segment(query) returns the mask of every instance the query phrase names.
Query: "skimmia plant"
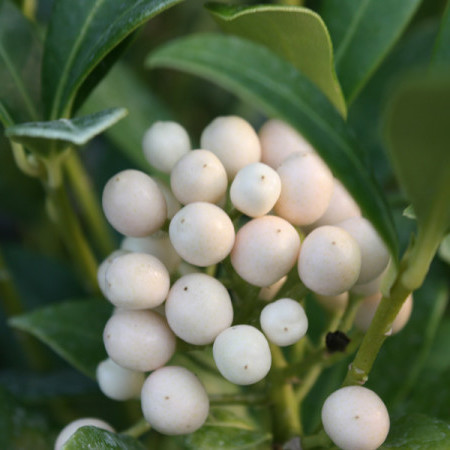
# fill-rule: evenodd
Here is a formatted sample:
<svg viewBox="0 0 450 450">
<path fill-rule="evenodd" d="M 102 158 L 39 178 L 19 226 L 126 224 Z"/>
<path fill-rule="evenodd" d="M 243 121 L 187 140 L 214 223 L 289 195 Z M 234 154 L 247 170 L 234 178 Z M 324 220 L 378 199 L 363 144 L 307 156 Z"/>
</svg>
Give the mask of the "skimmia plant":
<svg viewBox="0 0 450 450">
<path fill-rule="evenodd" d="M 450 448 L 449 377 L 450 318 L 447 310 L 450 251 L 450 2 L 442 0 L 350 0 L 238 2 L 184 2 L 180 0 L 0 0 L 0 348 L 0 449 L 332 449 L 357 450 Z"/>
</svg>

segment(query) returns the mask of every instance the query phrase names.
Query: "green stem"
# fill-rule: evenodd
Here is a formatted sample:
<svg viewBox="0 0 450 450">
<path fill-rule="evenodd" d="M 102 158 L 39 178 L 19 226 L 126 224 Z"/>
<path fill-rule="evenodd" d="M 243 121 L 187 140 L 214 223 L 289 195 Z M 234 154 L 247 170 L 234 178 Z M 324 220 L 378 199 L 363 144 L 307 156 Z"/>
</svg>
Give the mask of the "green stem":
<svg viewBox="0 0 450 450">
<path fill-rule="evenodd" d="M 305 450 L 308 449 L 318 448 L 319 449 L 329 448 L 332 444 L 332 442 L 325 432 L 326 431 L 322 430 L 315 435 L 305 436 L 301 438 L 301 448 Z"/>
<path fill-rule="evenodd" d="M 106 258 L 115 248 L 114 242 L 111 236 L 110 231 L 101 209 L 99 202 L 94 194 L 94 190 L 90 179 L 85 170 L 77 152 L 71 149 L 69 158 L 66 162 L 65 166 L 70 184 L 74 191 L 77 200 L 80 204 L 83 215 L 92 234 L 93 240 L 102 254 L 102 258 Z"/>
<path fill-rule="evenodd" d="M 342 332 L 346 333 L 351 330 L 359 305 L 363 297 L 361 296 L 349 294 L 349 303 L 342 318 L 340 327 L 339 328 Z"/>
<path fill-rule="evenodd" d="M 321 373 L 324 367 L 319 363 L 315 364 L 317 365 L 312 366 L 308 372 L 307 372 L 306 376 L 302 378 L 301 383 L 298 389 L 295 394 L 296 400 L 299 405 L 308 394 L 314 385 Z"/>
<path fill-rule="evenodd" d="M 121 433 L 132 437 L 137 438 L 141 436 L 151 430 L 151 425 L 143 418 L 140 420 L 135 424 L 126 430 Z"/>
<path fill-rule="evenodd" d="M 259 405 L 267 403 L 268 400 L 266 395 L 264 393 L 252 392 L 247 393 L 233 394 L 215 394 L 209 396 L 211 406 L 212 405 L 231 405 L 235 404 L 242 405 Z"/>
</svg>

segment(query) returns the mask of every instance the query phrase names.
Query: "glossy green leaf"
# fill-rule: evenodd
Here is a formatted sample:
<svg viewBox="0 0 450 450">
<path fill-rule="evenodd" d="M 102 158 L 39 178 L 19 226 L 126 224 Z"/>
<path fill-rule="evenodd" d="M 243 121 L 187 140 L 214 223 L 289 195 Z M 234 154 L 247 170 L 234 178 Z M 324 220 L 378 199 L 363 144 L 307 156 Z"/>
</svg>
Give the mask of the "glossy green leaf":
<svg viewBox="0 0 450 450">
<path fill-rule="evenodd" d="M 79 117 L 74 119 L 62 119 L 46 122 L 33 122 L 16 125 L 6 129 L 5 133 L 11 140 L 22 144 L 31 150 L 43 155 L 45 155 L 52 151 L 62 151 L 71 145 L 82 146 L 126 116 L 127 110 L 123 108 L 112 108 L 86 116 Z"/>
<path fill-rule="evenodd" d="M 43 62 L 43 98 L 47 117 L 51 119 L 67 116 L 71 109 L 77 93 L 86 79 L 107 55 L 138 27 L 157 14 L 180 2 L 182 0 L 130 0 L 125 2 L 121 0 L 55 0 L 46 39 Z"/>
<path fill-rule="evenodd" d="M 387 244 L 393 255 L 397 253 L 396 238 L 389 211 L 382 194 L 358 155 L 359 150 L 343 119 L 322 93 L 306 78 L 291 65 L 264 47 L 240 38 L 215 35 L 198 35 L 178 40 L 161 47 L 151 54 L 147 60 L 147 65 L 151 67 L 168 67 L 183 70 L 207 78 L 260 107 L 269 115 L 286 121 L 303 134 L 327 163 L 336 177 L 340 179 L 361 207 L 367 218 L 371 221 Z"/>
<path fill-rule="evenodd" d="M 139 167 L 148 172 L 150 166 L 142 153 L 142 139 L 145 132 L 154 121 L 171 119 L 171 115 L 163 102 L 148 89 L 145 85 L 124 63 L 118 63 L 102 81 L 93 92 L 84 107 L 83 112 L 88 113 L 115 106 L 122 106 L 128 109 L 129 115 L 114 127 L 107 130 L 106 135 L 115 145 Z"/>
<path fill-rule="evenodd" d="M 388 113 L 386 132 L 393 167 L 399 181 L 414 209 L 420 227 L 427 232 L 429 238 L 439 243 L 450 226 L 450 166 L 448 162 L 450 135 L 448 112 L 450 108 L 450 77 L 446 74 L 436 74 L 436 76 L 414 76 L 402 80 L 393 96 Z"/>
<path fill-rule="evenodd" d="M 271 442 L 272 438 L 271 434 L 257 429 L 253 425 L 231 413 L 225 410 L 213 409 L 210 414 L 205 424 L 197 431 L 187 436 L 184 443 L 184 447 L 188 450 L 215 450 L 218 448 L 226 450 L 255 450 L 260 448 L 264 443 L 266 447 Z"/>
<path fill-rule="evenodd" d="M 433 55 L 432 64 L 436 67 L 444 65 L 446 66 L 450 66 L 450 1 L 448 1 L 446 8 L 443 15 L 440 30 L 436 42 Z"/>
<path fill-rule="evenodd" d="M 102 337 L 104 327 L 111 313 L 111 306 L 102 300 L 75 300 L 57 304 L 33 311 L 29 313 L 10 319 L 9 324 L 18 329 L 28 332 L 49 346 L 58 354 L 79 370 L 94 379 L 96 367 L 100 361 L 106 358 Z"/>
<path fill-rule="evenodd" d="M 38 120 L 40 116 L 39 100 L 40 96 L 40 64 L 42 49 L 33 27 L 10 0 L 0 0 L 0 121 L 6 126 L 14 122 L 22 122 L 34 120 Z"/>
<path fill-rule="evenodd" d="M 126 435 L 117 434 L 91 426 L 86 426 L 78 429 L 66 443 L 63 447 L 63 450 L 97 449 L 108 450 L 145 450 L 145 447 L 136 439 Z"/>
<path fill-rule="evenodd" d="M 407 25 L 420 4 L 422 0 L 323 0 L 320 12 L 330 32 L 335 50 L 335 59 L 336 69 L 346 100 L 351 102 L 401 35 Z"/>
<path fill-rule="evenodd" d="M 450 446 L 450 424 L 437 419 L 431 418 L 421 414 L 415 414 L 403 417 L 393 423 L 389 434 L 388 438 L 381 448 L 382 449 L 415 450 L 447 450 Z"/>
<path fill-rule="evenodd" d="M 217 3 L 209 3 L 205 5 L 224 31 L 261 43 L 290 62 L 320 88 L 341 113 L 344 117 L 346 113 L 346 104 L 334 69 L 333 50 L 329 33 L 321 17 L 310 9 L 302 7 L 273 5 L 235 6 Z"/>
</svg>

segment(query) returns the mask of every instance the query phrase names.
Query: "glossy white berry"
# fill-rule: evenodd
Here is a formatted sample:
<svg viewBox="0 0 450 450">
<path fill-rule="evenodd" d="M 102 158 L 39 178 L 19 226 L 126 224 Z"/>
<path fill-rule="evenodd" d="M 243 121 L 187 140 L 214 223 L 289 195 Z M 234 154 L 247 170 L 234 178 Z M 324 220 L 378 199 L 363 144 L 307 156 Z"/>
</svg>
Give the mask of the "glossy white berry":
<svg viewBox="0 0 450 450">
<path fill-rule="evenodd" d="M 175 196 L 182 204 L 186 204 L 194 202 L 205 202 L 216 203 L 222 199 L 226 192 L 228 183 L 227 176 L 224 166 L 216 155 L 210 151 L 200 149 L 189 152 L 180 159 L 174 167 L 172 171 L 170 180 L 172 192 Z"/>
<path fill-rule="evenodd" d="M 194 432 L 204 424 L 209 412 L 209 400 L 206 392 L 202 384 L 194 374 L 185 368 L 177 366 L 167 366 L 154 371 L 146 380 L 142 389 L 141 398 L 141 405 L 144 417 L 155 430 L 166 435 L 180 435 Z"/>
<path fill-rule="evenodd" d="M 92 426 L 106 430 L 111 432 L 115 431 L 108 423 L 100 419 L 96 418 L 83 418 L 74 421 L 70 423 L 65 427 L 61 431 L 58 436 L 56 440 L 54 450 L 62 450 L 64 445 L 75 432 L 80 428 L 86 426 Z"/>
<path fill-rule="evenodd" d="M 348 304 L 348 300 L 349 296 L 348 292 L 344 292 L 337 295 L 330 296 L 326 296 L 317 294 L 315 296 L 318 302 L 327 310 L 331 312 L 341 312 L 345 310 Z"/>
<path fill-rule="evenodd" d="M 261 155 L 261 151 L 259 139 L 252 126 L 245 120 L 237 116 L 225 116 L 214 119 L 203 131 L 201 137 L 201 148 L 212 151 L 220 159 L 224 166 L 229 180 L 232 180 L 238 171 L 245 166 L 252 163 L 260 161 Z"/>
<path fill-rule="evenodd" d="M 184 207 L 175 215 L 170 224 L 169 229 L 169 233 L 171 241 L 176 251 L 183 259 L 192 264 L 199 266 L 207 266 L 218 263 L 226 257 L 230 252 L 233 246 L 235 238 L 234 228 L 230 218 L 222 209 L 215 205 L 204 202 L 196 202 L 188 204 Z"/>
<path fill-rule="evenodd" d="M 366 332 L 368 329 L 371 323 L 382 298 L 382 293 L 377 293 L 362 300 L 362 301 L 358 307 L 354 322 L 355 326 L 362 331 Z M 407 323 L 412 313 L 413 301 L 412 294 L 410 294 L 403 304 L 392 325 L 391 333 L 394 334 L 400 331 Z"/>
<path fill-rule="evenodd" d="M 331 296 L 338 295 L 350 289 L 354 284 L 358 278 L 361 265 L 361 253 L 357 242 L 350 234 L 340 228 L 333 226 L 323 226 L 316 229 L 307 236 L 301 245 L 298 263 L 298 271 L 300 278 L 305 285 L 314 292 L 321 295 Z"/>
<path fill-rule="evenodd" d="M 236 209 L 251 217 L 259 217 L 265 215 L 272 209 L 279 197 L 281 190 L 281 182 L 278 173 L 267 165 L 262 163 L 257 162 L 246 166 L 239 171 L 231 184 L 230 193 L 230 199 Z"/>
<path fill-rule="evenodd" d="M 169 173 L 180 158 L 190 150 L 191 146 L 189 137 L 185 129 L 178 123 L 170 121 L 157 121 L 149 128 L 144 135 L 142 143 L 144 155 L 150 164 L 157 169 L 165 173 Z"/>
<path fill-rule="evenodd" d="M 97 272 L 97 279 L 100 290 L 105 296 L 106 288 L 106 281 L 105 277 L 106 271 L 109 267 L 111 263 L 116 257 L 124 255 L 128 253 L 128 251 L 124 249 L 120 249 L 113 252 L 104 260 L 102 262 L 99 266 Z"/>
<path fill-rule="evenodd" d="M 250 221 L 239 230 L 236 236 L 235 244 L 231 253 L 231 263 L 238 274 L 245 280 L 254 285 L 262 287 L 271 285 L 287 274 L 296 262 L 300 246 L 300 238 L 294 227 L 284 219 L 274 216 L 264 216 Z"/>
<path fill-rule="evenodd" d="M 312 146 L 293 128 L 289 124 L 277 119 L 270 119 L 263 125 L 259 131 L 259 136 L 261 144 L 261 161 L 276 169 L 283 161 L 293 153 L 300 152 L 314 152 Z"/>
<path fill-rule="evenodd" d="M 213 356 L 218 369 L 225 378 L 233 383 L 240 385 L 246 385 L 253 384 L 263 379 L 267 374 L 271 366 L 271 355 L 268 343 L 265 337 L 259 330 L 252 326 L 248 325 L 237 325 L 223 331 L 216 339 L 213 346 Z"/>
<path fill-rule="evenodd" d="M 181 261 L 180 257 L 175 250 L 170 240 L 169 235 L 167 232 L 160 230 L 148 236 L 140 238 L 126 237 L 122 240 L 121 247 L 123 249 L 131 252 L 146 253 L 153 255 L 161 261 L 167 269 L 170 274 L 176 271 Z"/>
<path fill-rule="evenodd" d="M 184 276 L 177 280 L 171 288 L 165 304 L 165 312 L 169 325 L 176 335 L 187 342 L 196 345 L 204 345 L 212 343 L 219 333 L 231 325 L 233 318 L 233 309 L 230 296 L 224 286 L 216 279 L 208 275 L 199 273 Z"/>
<path fill-rule="evenodd" d="M 322 422 L 326 433 L 337 446 L 343 450 L 375 450 L 382 445 L 388 435 L 390 424 L 388 412 L 383 402 L 376 393 L 362 386 L 347 386 L 336 391 L 327 398 L 322 409 Z"/>
<path fill-rule="evenodd" d="M 281 193 L 274 209 L 277 214 L 295 225 L 307 225 L 312 223 L 321 217 L 324 213 L 329 205 L 333 190 L 333 177 L 331 172 L 322 160 L 314 153 L 303 152 L 293 154 L 283 161 L 277 170 L 281 180 Z"/>
<path fill-rule="evenodd" d="M 112 304 L 120 308 L 133 309 L 144 309 L 153 308 L 161 304 L 165 299 L 168 293 L 170 285 L 170 277 L 168 271 L 161 261 L 152 255 L 144 253 L 129 253 L 114 258 L 105 272 L 105 295 Z"/>
<path fill-rule="evenodd" d="M 106 359 L 97 366 L 96 372 L 96 376 L 99 387 L 103 394 L 112 399 L 122 401 L 139 397 L 145 378 L 144 373 L 135 371 L 121 367 L 110 359 Z"/>
<path fill-rule="evenodd" d="M 270 285 L 265 287 L 262 287 L 258 295 L 258 298 L 262 300 L 269 301 L 273 299 L 278 293 L 283 286 L 287 279 L 287 275 L 281 278 L 281 279 Z"/>
<path fill-rule="evenodd" d="M 273 343 L 279 346 L 286 346 L 291 345 L 300 340 L 306 334 L 308 327 L 308 319 L 302 306 L 295 300 L 287 298 L 283 298 L 275 301 L 264 307 L 260 316 L 260 322 L 262 330 L 268 339 Z"/>
<path fill-rule="evenodd" d="M 165 364 L 172 356 L 175 350 L 176 339 L 169 327 L 166 320 L 157 313 L 150 310 L 119 310 L 108 321 L 104 329 L 103 340 L 108 356 L 119 365 L 132 370 L 144 372 L 153 370 Z"/>
<path fill-rule="evenodd" d="M 370 222 L 366 219 L 362 217 L 355 217 L 336 224 L 341 228 L 347 231 L 359 244 L 361 252 L 361 271 L 357 281 L 358 284 L 367 283 L 380 275 L 387 266 L 389 261 L 389 253 L 384 243 Z"/>
<path fill-rule="evenodd" d="M 144 173 L 139 171 L 130 169 L 122 171 L 111 178 L 106 184 L 103 191 L 102 204 L 105 215 L 110 224 L 118 231 L 123 234 L 129 236 L 140 237 L 148 235 L 158 230 L 163 224 L 167 217 L 167 207 L 163 194 L 154 180 Z"/>
</svg>

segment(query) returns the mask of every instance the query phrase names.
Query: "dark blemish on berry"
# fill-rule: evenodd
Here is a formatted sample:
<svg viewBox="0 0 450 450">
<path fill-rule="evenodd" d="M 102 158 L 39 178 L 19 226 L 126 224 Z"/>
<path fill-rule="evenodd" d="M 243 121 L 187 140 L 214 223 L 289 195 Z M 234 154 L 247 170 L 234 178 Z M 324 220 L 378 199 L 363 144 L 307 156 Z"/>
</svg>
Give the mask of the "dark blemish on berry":
<svg viewBox="0 0 450 450">
<path fill-rule="evenodd" d="M 164 398 L 165 400 L 169 400 L 170 397 L 169 396 L 165 396 Z"/>
<path fill-rule="evenodd" d="M 261 175 L 261 180 L 265 180 L 265 175 Z"/>
<path fill-rule="evenodd" d="M 115 181 L 117 182 L 120 181 L 120 177 L 116 177 Z"/>
<path fill-rule="evenodd" d="M 340 331 L 333 332 L 329 332 L 326 336 L 326 346 L 329 352 L 332 353 L 339 351 L 344 352 L 346 348 L 350 341 L 346 334 Z"/>
<path fill-rule="evenodd" d="M 179 222 L 183 224 L 185 221 L 185 219 L 183 218 L 180 220 L 181 221 Z"/>
<path fill-rule="evenodd" d="M 184 288 L 184 291 L 188 291 L 188 287 L 186 285 Z"/>
<path fill-rule="evenodd" d="M 203 163 L 203 168 L 206 168 L 207 166 L 206 162 L 204 165 Z"/>
<path fill-rule="evenodd" d="M 248 365 L 245 365 L 244 368 L 246 371 L 248 369 Z"/>
<path fill-rule="evenodd" d="M 287 332 L 288 331 L 288 327 L 284 327 L 284 331 Z"/>
<path fill-rule="evenodd" d="M 354 418 L 355 419 L 357 420 L 361 417 L 359 415 L 355 415 Z"/>
<path fill-rule="evenodd" d="M 332 245 L 336 245 L 336 242 L 334 241 L 332 241 Z"/>
<path fill-rule="evenodd" d="M 281 233 L 281 229 L 277 229 L 276 231 L 277 233 Z"/>
<path fill-rule="evenodd" d="M 110 334 L 107 334 L 106 338 L 109 339 L 110 339 Z"/>
</svg>

